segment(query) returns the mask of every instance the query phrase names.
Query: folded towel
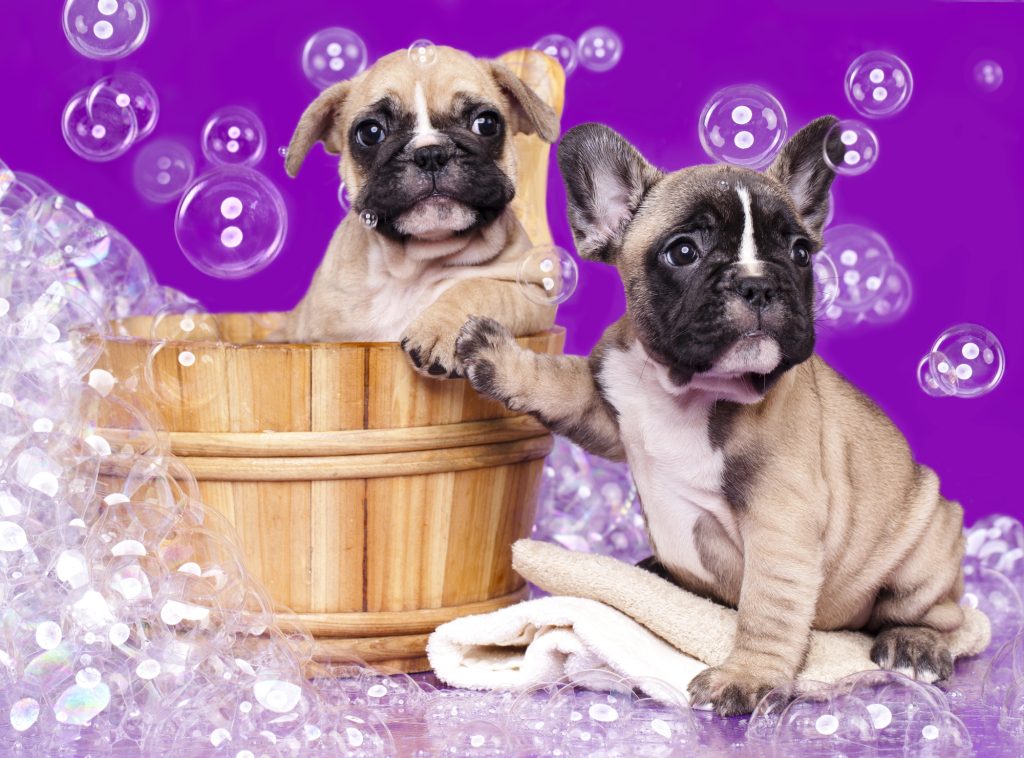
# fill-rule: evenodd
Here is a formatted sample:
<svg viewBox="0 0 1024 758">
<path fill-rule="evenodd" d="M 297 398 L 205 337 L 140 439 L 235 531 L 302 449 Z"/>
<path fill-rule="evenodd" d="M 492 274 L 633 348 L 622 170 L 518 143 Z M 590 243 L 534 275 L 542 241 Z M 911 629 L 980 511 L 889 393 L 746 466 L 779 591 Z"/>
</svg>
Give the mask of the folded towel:
<svg viewBox="0 0 1024 758">
<path fill-rule="evenodd" d="M 474 689 L 521 690 L 542 683 L 564 679 L 586 687 L 594 672 L 608 671 L 633 680 L 654 680 L 641 685 L 648 695 L 664 702 L 675 702 L 675 691 L 684 693 L 691 679 L 704 668 L 722 663 L 730 651 L 736 627 L 736 611 L 697 596 L 649 572 L 605 556 L 573 552 L 549 543 L 521 539 L 513 548 L 513 568 L 553 596 L 525 602 L 489 613 L 460 618 L 442 625 L 430 637 L 427 653 L 438 678 L 453 686 Z M 831 683 L 851 673 L 878 668 L 868 657 L 873 638 L 861 632 L 813 632 L 807 661 L 800 678 Z M 985 649 L 991 636 L 988 618 L 976 609 L 965 608 L 965 623 L 948 637 L 955 658 L 974 655 Z M 659 687 L 659 680 L 670 683 L 671 688 Z"/>
</svg>

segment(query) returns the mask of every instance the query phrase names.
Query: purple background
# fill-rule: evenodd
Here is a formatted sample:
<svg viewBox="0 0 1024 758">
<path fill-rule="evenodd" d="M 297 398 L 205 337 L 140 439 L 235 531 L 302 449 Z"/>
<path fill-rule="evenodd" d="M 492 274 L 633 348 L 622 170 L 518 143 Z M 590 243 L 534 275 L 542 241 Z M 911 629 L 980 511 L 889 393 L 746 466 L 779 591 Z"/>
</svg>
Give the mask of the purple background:
<svg viewBox="0 0 1024 758">
<path fill-rule="evenodd" d="M 69 47 L 60 28 L 60 2 L 2 0 L 0 154 L 11 167 L 39 174 L 67 194 L 82 200 L 136 242 L 161 281 L 199 298 L 212 310 L 287 310 L 301 297 L 341 214 L 337 204 L 335 162 L 316 148 L 297 181 L 286 179 L 277 151 L 316 92 L 303 76 L 299 59 L 306 37 L 325 26 L 347 26 L 364 36 L 371 59 L 423 37 L 483 55 L 496 55 L 556 31 L 574 37 L 595 24 L 612 26 L 624 38 L 624 58 L 615 70 L 601 75 L 578 69 L 569 79 L 563 129 L 584 121 L 600 120 L 623 132 L 656 164 L 669 169 L 706 161 L 695 132 L 699 113 L 709 95 L 726 84 L 753 82 L 772 90 L 787 110 L 792 131 L 824 112 L 852 117 L 841 83 L 848 64 L 863 51 L 885 48 L 905 58 L 914 73 L 915 91 L 905 112 L 875 124 L 881 143 L 880 163 L 864 176 L 837 180 L 835 223 L 860 222 L 883 233 L 914 279 L 915 299 L 909 313 L 897 324 L 821 335 L 819 348 L 830 362 L 878 401 L 906 432 L 920 460 L 937 469 L 946 494 L 963 502 L 969 521 L 994 510 L 1024 515 L 1014 478 L 1024 444 L 1020 395 L 1024 373 L 1018 362 L 1024 343 L 1019 289 L 1024 282 L 1024 188 L 1022 52 L 1024 3 L 749 3 L 636 3 L 513 2 L 504 16 L 494 2 L 339 2 L 335 0 L 151 0 L 152 26 L 146 44 L 125 60 L 108 64 L 84 59 Z M 199 156 L 198 137 L 207 115 L 227 104 L 247 105 L 262 117 L 270 138 L 261 168 L 284 192 L 291 219 L 285 251 L 267 270 L 242 282 L 211 279 L 191 268 L 176 247 L 172 230 L 174 207 L 149 205 L 132 189 L 131 170 L 135 150 L 110 164 L 91 164 L 71 153 L 60 136 L 60 111 L 71 96 L 107 72 L 134 69 L 152 81 L 163 103 L 156 137 L 181 136 Z M 942 329 L 965 320 L 984 324 L 1001 338 L 1010 364 L 1001 387 L 987 397 L 973 400 L 927 398 L 916 386 L 915 365 Z M 560 309 L 559 322 L 569 327 L 569 351 L 585 353 L 623 309 L 621 290 L 615 270 L 587 262 L 576 295 Z M 549 211 L 557 243 L 570 248 L 561 181 L 551 169 Z M 1001 90 L 988 95 L 973 85 L 972 67 L 986 57 L 1000 62 L 1007 78 Z"/>
</svg>

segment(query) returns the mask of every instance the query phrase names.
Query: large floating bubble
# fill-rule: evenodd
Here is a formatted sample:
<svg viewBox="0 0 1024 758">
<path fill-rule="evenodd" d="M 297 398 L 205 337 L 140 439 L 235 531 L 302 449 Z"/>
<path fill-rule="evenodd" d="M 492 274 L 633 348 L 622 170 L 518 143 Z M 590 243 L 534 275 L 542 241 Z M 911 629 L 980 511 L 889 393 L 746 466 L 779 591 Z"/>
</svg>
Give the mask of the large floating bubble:
<svg viewBox="0 0 1024 758">
<path fill-rule="evenodd" d="M 888 244 L 881 235 L 865 227 L 853 223 L 828 228 L 824 234 L 824 251 L 836 266 L 838 277 L 838 289 L 835 300 L 825 311 L 825 319 L 837 325 L 849 325 L 863 320 L 865 312 L 872 307 L 882 294 L 883 283 L 890 264 L 895 260 Z"/>
<path fill-rule="evenodd" d="M 556 59 L 562 67 L 566 76 L 571 75 L 578 65 L 579 61 L 576 42 L 570 38 L 560 34 L 549 34 L 541 38 L 533 45 L 533 49 L 544 53 Z"/>
<path fill-rule="evenodd" d="M 415 65 L 419 67 L 427 67 L 436 63 L 438 56 L 438 51 L 436 46 L 428 39 L 418 39 L 410 45 L 407 52 L 410 61 Z"/>
<path fill-rule="evenodd" d="M 307 79 L 317 88 L 322 89 L 355 76 L 365 69 L 367 62 L 367 52 L 365 44 L 359 35 L 349 29 L 337 27 L 320 30 L 308 39 L 303 50 L 302 65 Z"/>
<path fill-rule="evenodd" d="M 520 263 L 517 280 L 524 295 L 533 302 L 545 305 L 557 305 L 567 300 L 575 291 L 578 281 L 578 267 L 572 255 L 562 248 L 552 245 L 533 248 Z"/>
<path fill-rule="evenodd" d="M 155 129 L 159 116 L 159 99 L 152 85 L 140 75 L 130 72 L 119 72 L 101 78 L 88 90 L 87 105 L 91 110 L 93 102 L 102 98 L 112 99 L 118 107 L 130 109 L 134 114 L 137 125 L 136 140 L 144 139 Z"/>
<path fill-rule="evenodd" d="M 1005 357 L 1001 343 L 991 331 L 982 326 L 974 324 L 961 324 L 948 329 L 938 337 L 932 347 L 931 367 L 933 376 L 942 388 L 960 397 L 977 397 L 991 392 L 1001 382 L 1005 369 Z M 956 379 L 955 384 L 949 377 L 951 372 Z M 950 365 L 945 365 L 947 359 Z"/>
<path fill-rule="evenodd" d="M 823 147 L 825 162 L 839 174 L 850 176 L 862 174 L 871 168 L 877 162 L 879 149 L 877 137 L 872 129 L 862 122 L 854 120 L 842 120 L 833 125 L 826 135 L 825 146 L 831 145 L 837 137 L 843 146 L 842 160 L 834 160 L 827 147 Z"/>
<path fill-rule="evenodd" d="M 852 62 L 846 74 L 845 85 L 847 97 L 852 106 L 862 115 L 871 118 L 883 118 L 896 114 L 905 108 L 910 99 L 913 88 L 913 79 L 908 65 L 894 54 L 883 51 L 872 51 L 863 54 Z"/>
<path fill-rule="evenodd" d="M 139 193 L 148 200 L 158 203 L 167 203 L 179 197 L 193 180 L 195 172 L 195 159 L 187 147 L 180 141 L 169 139 L 162 139 L 145 145 L 136 155 L 133 168 L 134 185 Z"/>
<path fill-rule="evenodd" d="M 594 27 L 583 32 L 576 43 L 579 64 L 589 70 L 596 72 L 606 72 L 615 67 L 621 59 L 623 48 L 621 37 L 614 31 L 606 27 Z"/>
<path fill-rule="evenodd" d="M 716 92 L 705 106 L 701 114 L 698 129 L 700 140 L 705 152 L 714 160 L 748 168 L 757 169 L 768 165 L 784 144 L 788 128 L 786 114 L 778 100 L 770 93 L 756 85 L 734 85 Z"/>
<path fill-rule="evenodd" d="M 249 109 L 237 106 L 229 106 L 219 110 L 208 119 L 203 129 L 201 143 L 203 154 L 212 163 L 224 165 L 234 165 L 255 166 L 263 157 L 266 150 L 267 138 L 265 129 L 259 117 Z"/>
<path fill-rule="evenodd" d="M 82 55 L 89 58 L 104 60 L 123 58 L 133 52 L 145 41 L 149 28 L 149 12 L 146 0 L 66 0 L 63 13 L 63 28 L 69 43 Z"/>
<path fill-rule="evenodd" d="M 179 203 L 175 224 L 175 233 L 180 247 L 188 260 L 202 272 L 218 278 L 235 279 L 248 277 L 268 266 L 282 249 L 287 229 L 287 214 L 281 194 L 267 178 L 252 169 L 240 167 L 221 167 L 199 178 L 186 192 Z"/>
<path fill-rule="evenodd" d="M 119 106 L 113 92 L 101 91 L 91 98 L 89 92 L 83 91 L 73 96 L 66 105 L 62 117 L 62 133 L 69 148 L 79 156 L 88 160 L 100 162 L 112 160 L 125 153 L 138 137 L 138 126 L 134 110 Z"/>
</svg>

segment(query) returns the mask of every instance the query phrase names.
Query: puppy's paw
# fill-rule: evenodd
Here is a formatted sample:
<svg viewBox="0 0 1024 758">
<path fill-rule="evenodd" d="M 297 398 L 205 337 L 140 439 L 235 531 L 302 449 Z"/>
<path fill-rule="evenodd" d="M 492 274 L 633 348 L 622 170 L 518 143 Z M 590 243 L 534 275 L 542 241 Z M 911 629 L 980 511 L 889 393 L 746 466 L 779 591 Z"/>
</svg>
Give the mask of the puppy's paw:
<svg viewBox="0 0 1024 758">
<path fill-rule="evenodd" d="M 461 328 L 455 346 L 456 356 L 463 368 L 465 375 L 475 389 L 481 394 L 492 399 L 508 404 L 511 398 L 500 377 L 500 367 L 510 348 L 515 348 L 514 338 L 509 330 L 493 319 L 473 316 Z"/>
<path fill-rule="evenodd" d="M 723 717 L 751 713 L 757 704 L 769 691 L 785 683 L 785 679 L 774 675 L 758 675 L 757 672 L 726 663 L 721 666 L 710 668 L 697 675 L 689 684 L 690 703 L 693 708 L 714 710 Z"/>
<path fill-rule="evenodd" d="M 953 659 L 948 645 L 939 633 L 932 629 L 924 627 L 894 627 L 882 631 L 877 636 L 871 650 L 870 657 L 880 667 L 893 670 L 915 679 L 929 683 L 947 679 L 953 674 Z"/>
<path fill-rule="evenodd" d="M 418 319 L 409 326 L 401 339 L 400 344 L 418 373 L 433 378 L 460 378 L 463 374 L 460 363 L 455 354 L 455 342 L 458 335 L 458 325 L 442 323 L 433 319 Z"/>
</svg>

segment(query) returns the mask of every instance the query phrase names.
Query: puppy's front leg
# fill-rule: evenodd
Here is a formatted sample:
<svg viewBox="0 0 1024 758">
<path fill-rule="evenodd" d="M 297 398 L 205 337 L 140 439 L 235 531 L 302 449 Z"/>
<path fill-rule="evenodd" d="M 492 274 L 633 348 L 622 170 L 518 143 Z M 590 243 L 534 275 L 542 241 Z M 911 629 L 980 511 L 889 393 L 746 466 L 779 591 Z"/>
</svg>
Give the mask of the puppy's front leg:
<svg viewBox="0 0 1024 758">
<path fill-rule="evenodd" d="M 447 290 L 409 325 L 402 337 L 401 344 L 417 370 L 430 376 L 455 378 L 462 376 L 461 366 L 455 354 L 455 343 L 461 328 L 471 315 L 492 317 L 503 324 L 518 337 L 543 332 L 554 324 L 555 307 L 534 303 L 524 296 L 518 283 L 494 279 L 476 278 L 458 282 Z"/>
<path fill-rule="evenodd" d="M 746 524 L 741 524 L 744 552 L 744 571 L 738 608 L 737 630 L 731 652 L 721 665 L 704 671 L 689 684 L 691 703 L 696 707 L 710 707 L 725 716 L 750 712 L 767 692 L 794 679 L 805 659 L 822 579 L 822 557 L 819 542 L 807 527 L 786 516 L 786 509 L 763 508 L 761 521 L 748 511 Z"/>
<path fill-rule="evenodd" d="M 480 394 L 502 403 L 514 411 L 530 413 L 550 429 L 569 438 L 591 453 L 612 459 L 624 459 L 624 453 L 614 412 L 597 389 L 587 359 L 577 356 L 539 354 L 519 346 L 508 329 L 492 319 L 471 318 L 462 329 L 455 348 L 469 381 Z"/>
</svg>

